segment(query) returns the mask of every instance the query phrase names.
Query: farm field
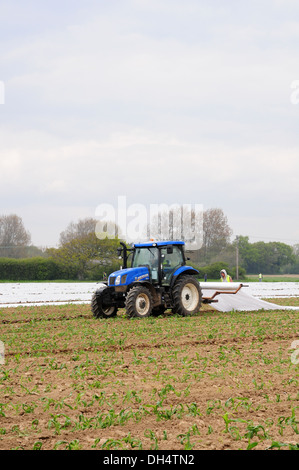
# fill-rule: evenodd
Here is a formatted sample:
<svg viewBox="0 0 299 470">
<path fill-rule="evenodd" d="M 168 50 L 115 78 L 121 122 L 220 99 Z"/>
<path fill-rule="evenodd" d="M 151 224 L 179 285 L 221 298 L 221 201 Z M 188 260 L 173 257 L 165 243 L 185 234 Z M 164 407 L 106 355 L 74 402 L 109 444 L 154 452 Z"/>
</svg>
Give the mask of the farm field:
<svg viewBox="0 0 299 470">
<path fill-rule="evenodd" d="M 0 366 L 0 449 L 50 450 L 59 449 L 133 450 L 262 449 L 299 449 L 299 366 L 292 342 L 299 340 L 299 313 L 291 310 L 264 311 L 240 313 L 218 313 L 209 306 L 204 307 L 198 315 L 185 318 L 166 313 L 162 316 L 143 319 L 128 319 L 121 310 L 117 317 L 106 320 L 95 320 L 91 315 L 89 305 L 66 304 L 0 308 L 0 338 L 5 347 L 5 363 Z M 299 298 L 275 299 L 268 300 L 285 305 L 299 306 Z"/>
</svg>

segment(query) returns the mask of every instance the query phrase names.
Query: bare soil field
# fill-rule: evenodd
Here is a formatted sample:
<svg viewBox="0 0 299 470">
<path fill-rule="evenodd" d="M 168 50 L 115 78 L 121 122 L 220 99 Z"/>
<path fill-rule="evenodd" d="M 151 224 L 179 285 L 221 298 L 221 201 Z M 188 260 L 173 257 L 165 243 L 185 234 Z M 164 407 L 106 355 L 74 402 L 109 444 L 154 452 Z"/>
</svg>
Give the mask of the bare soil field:
<svg viewBox="0 0 299 470">
<path fill-rule="evenodd" d="M 162 316 L 143 319 L 128 319 L 121 310 L 117 317 L 106 320 L 97 320 L 92 317 L 88 305 L 67 305 L 56 306 L 22 307 L 0 309 L 0 338 L 5 348 L 4 364 L 0 366 L 0 449 L 50 450 L 59 449 L 133 450 L 262 449 L 298 449 L 299 368 L 294 341 L 299 340 L 299 316 L 296 310 L 218 313 L 208 306 L 192 317 L 178 317 L 167 312 Z M 289 300 L 289 305 L 298 305 L 298 298 Z M 279 303 L 279 299 L 270 300 Z"/>
</svg>

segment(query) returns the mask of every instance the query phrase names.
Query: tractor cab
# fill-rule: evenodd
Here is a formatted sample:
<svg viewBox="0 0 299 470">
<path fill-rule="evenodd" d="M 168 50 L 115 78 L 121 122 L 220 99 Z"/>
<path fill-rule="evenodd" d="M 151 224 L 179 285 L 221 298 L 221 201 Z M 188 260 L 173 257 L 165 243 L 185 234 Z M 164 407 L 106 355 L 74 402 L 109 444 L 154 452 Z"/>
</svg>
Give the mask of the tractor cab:
<svg viewBox="0 0 299 470">
<path fill-rule="evenodd" d="M 183 248 L 184 244 L 181 242 L 156 242 L 158 243 L 144 244 L 136 244 L 135 246 L 132 263 L 132 268 L 145 267 L 148 269 L 150 278 L 153 284 L 169 285 L 173 274 L 177 268 L 185 265 L 185 260 Z"/>
</svg>

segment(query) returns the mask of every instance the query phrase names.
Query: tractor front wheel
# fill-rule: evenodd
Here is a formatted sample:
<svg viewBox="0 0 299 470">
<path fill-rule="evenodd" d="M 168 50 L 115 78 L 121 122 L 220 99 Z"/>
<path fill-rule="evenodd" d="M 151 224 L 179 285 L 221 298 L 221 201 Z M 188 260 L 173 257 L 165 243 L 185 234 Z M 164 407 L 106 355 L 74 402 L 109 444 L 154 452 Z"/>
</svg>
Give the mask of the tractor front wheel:
<svg viewBox="0 0 299 470">
<path fill-rule="evenodd" d="M 95 318 L 110 318 L 116 316 L 117 312 L 117 307 L 116 307 L 112 305 L 105 305 L 103 297 L 104 291 L 106 289 L 100 289 L 94 293 L 92 297 L 91 304 L 91 309 L 92 313 Z"/>
<path fill-rule="evenodd" d="M 184 316 L 192 315 L 193 313 L 197 313 L 200 309 L 202 297 L 202 292 L 199 284 L 197 280 L 192 276 L 183 276 L 177 280 L 174 286 L 173 291 L 174 312 Z"/>
<path fill-rule="evenodd" d="M 135 286 L 127 293 L 126 304 L 126 311 L 128 316 L 133 317 L 137 317 L 142 318 L 150 316 L 153 306 L 153 301 L 152 296 L 150 292 L 146 287 L 142 286 Z"/>
</svg>

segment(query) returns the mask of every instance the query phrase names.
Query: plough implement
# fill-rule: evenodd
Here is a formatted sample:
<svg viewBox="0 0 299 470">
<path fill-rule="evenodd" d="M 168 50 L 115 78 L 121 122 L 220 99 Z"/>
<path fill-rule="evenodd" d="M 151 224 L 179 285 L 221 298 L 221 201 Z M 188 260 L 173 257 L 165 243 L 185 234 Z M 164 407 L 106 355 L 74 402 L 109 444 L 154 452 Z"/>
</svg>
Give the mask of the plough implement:
<svg viewBox="0 0 299 470">
<path fill-rule="evenodd" d="M 224 294 L 237 294 L 243 286 L 249 287 L 241 283 L 233 282 L 205 282 L 200 284 L 202 292 L 202 303 L 209 303 L 218 302 L 217 296 Z"/>
</svg>

